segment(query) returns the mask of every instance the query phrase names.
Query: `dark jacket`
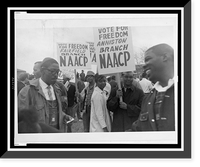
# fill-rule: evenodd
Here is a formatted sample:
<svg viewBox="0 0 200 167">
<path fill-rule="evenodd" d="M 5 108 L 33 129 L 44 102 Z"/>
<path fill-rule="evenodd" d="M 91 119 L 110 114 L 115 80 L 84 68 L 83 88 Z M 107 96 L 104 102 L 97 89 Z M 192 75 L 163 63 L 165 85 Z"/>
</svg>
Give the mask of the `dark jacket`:
<svg viewBox="0 0 200 167">
<path fill-rule="evenodd" d="M 24 86 L 25 88 L 25 84 L 23 82 L 19 81 L 17 81 L 17 91 L 18 95 L 20 91 Z"/>
<path fill-rule="evenodd" d="M 112 80 L 108 83 L 112 86 L 111 87 L 112 90 L 117 88 L 118 86 L 117 82 L 114 80 Z"/>
<path fill-rule="evenodd" d="M 28 109 L 33 105 L 36 109 L 39 116 L 39 123 L 49 124 L 49 109 L 47 103 L 47 101 L 41 87 L 40 87 L 39 83 L 39 79 L 36 79 L 29 83 L 31 84 L 25 87 L 19 92 L 18 99 L 18 111 L 20 112 L 24 109 Z M 63 121 L 65 114 L 62 110 L 62 106 L 58 89 L 54 86 L 54 92 L 58 103 L 59 117 L 59 130 L 63 130 L 64 132 L 65 125 L 64 127 Z"/>
<path fill-rule="evenodd" d="M 69 83 L 70 85 L 67 92 L 68 98 L 68 107 L 72 107 L 74 104 L 76 100 L 75 95 L 76 90 L 75 86 L 71 83 Z"/>
<path fill-rule="evenodd" d="M 80 94 L 85 87 L 85 85 L 83 81 L 79 80 L 78 79 L 77 84 L 78 91 Z"/>
<path fill-rule="evenodd" d="M 107 106 L 108 110 L 113 112 L 113 116 L 112 131 L 115 132 L 122 132 L 127 130 L 131 128 L 133 122 L 137 120 L 140 113 L 142 100 L 144 95 L 142 90 L 139 89 L 132 85 L 131 89 L 127 92 L 124 91 L 124 88 L 122 88 L 123 94 L 123 103 L 124 101 L 127 105 L 127 110 L 119 108 L 119 98 L 116 97 L 116 90 L 114 90 L 112 91 L 107 103 Z"/>
<path fill-rule="evenodd" d="M 132 129 L 135 131 L 174 131 L 175 129 L 175 122 L 174 103 L 174 86 L 172 86 L 166 91 L 163 102 L 162 101 L 161 110 L 159 123 L 159 127 L 157 126 L 155 117 L 154 104 L 155 99 L 157 91 L 154 89 L 147 95 L 145 97 L 142 104 L 141 112 L 139 118 L 136 122 L 133 123 Z"/>
<path fill-rule="evenodd" d="M 54 85 L 54 87 L 59 91 L 57 91 L 60 97 L 61 102 L 63 111 L 66 113 L 67 112 L 68 102 L 68 98 L 67 91 L 63 83 L 57 81 Z"/>
</svg>

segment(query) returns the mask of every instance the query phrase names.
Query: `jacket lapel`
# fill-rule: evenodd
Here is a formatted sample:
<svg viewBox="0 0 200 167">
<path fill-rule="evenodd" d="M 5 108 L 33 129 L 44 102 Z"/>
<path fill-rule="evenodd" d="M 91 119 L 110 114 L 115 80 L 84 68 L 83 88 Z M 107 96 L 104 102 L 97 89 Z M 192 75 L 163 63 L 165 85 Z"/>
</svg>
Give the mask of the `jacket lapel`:
<svg viewBox="0 0 200 167">
<path fill-rule="evenodd" d="M 55 95 L 57 103 L 58 103 L 59 118 L 59 129 L 63 128 L 62 127 L 63 119 L 64 114 L 62 110 L 62 105 L 60 99 L 59 92 L 58 94 L 58 90 L 53 84 L 52 86 L 54 90 Z"/>
<path fill-rule="evenodd" d="M 154 104 L 156 95 L 156 91 L 151 90 L 153 91 L 149 92 L 153 95 L 149 96 L 147 106 L 149 114 L 149 121 L 151 125 L 153 130 L 156 131 L 157 131 L 156 122 L 155 116 L 154 113 Z"/>
<path fill-rule="evenodd" d="M 40 94 L 46 99 L 41 87 L 39 83 L 39 79 L 38 79 L 31 81 L 30 84 L 31 85 L 35 87 L 35 88 L 38 92 Z"/>
</svg>

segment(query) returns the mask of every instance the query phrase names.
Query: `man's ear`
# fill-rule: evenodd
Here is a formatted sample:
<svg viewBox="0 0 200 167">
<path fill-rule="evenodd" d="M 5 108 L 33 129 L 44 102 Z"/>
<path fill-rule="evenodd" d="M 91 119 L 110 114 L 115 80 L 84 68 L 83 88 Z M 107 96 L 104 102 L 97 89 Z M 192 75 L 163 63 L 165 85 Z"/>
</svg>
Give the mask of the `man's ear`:
<svg viewBox="0 0 200 167">
<path fill-rule="evenodd" d="M 168 61 L 168 57 L 169 57 L 168 53 L 165 53 L 162 55 L 164 63 L 166 61 Z"/>
<path fill-rule="evenodd" d="M 42 74 L 43 74 L 45 70 L 44 68 L 40 68 L 41 75 Z"/>
</svg>

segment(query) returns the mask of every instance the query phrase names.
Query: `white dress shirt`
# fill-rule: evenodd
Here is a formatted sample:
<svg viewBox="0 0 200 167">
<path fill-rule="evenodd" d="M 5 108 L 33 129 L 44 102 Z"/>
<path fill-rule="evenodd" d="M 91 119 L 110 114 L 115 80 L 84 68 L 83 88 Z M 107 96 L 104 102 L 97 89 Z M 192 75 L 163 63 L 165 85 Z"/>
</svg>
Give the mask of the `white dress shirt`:
<svg viewBox="0 0 200 167">
<path fill-rule="evenodd" d="M 46 100 L 50 100 L 48 93 L 48 88 L 47 90 L 48 85 L 40 78 L 39 79 L 39 83 L 45 96 Z M 50 90 L 52 94 L 53 100 L 56 100 L 54 90 L 51 84 L 50 87 L 51 89 Z"/>
</svg>

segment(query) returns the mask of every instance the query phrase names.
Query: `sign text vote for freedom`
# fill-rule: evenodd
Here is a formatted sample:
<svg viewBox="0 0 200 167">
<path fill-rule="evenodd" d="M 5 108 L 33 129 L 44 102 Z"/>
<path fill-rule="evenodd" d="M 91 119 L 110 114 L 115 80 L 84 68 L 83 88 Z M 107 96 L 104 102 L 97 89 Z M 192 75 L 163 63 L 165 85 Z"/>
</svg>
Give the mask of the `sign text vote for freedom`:
<svg viewBox="0 0 200 167">
<path fill-rule="evenodd" d="M 94 35 L 96 54 L 97 57 L 98 71 L 101 74 L 116 73 L 126 71 L 131 71 L 135 70 L 135 65 L 134 61 L 133 52 L 132 40 L 131 31 L 130 27 L 126 26 L 118 26 L 116 27 L 110 27 L 94 28 Z"/>
<path fill-rule="evenodd" d="M 89 45 L 88 44 L 78 43 L 57 43 L 57 50 L 58 60 L 61 70 L 64 69 L 73 69 L 71 68 L 78 69 L 86 69 L 91 68 L 90 53 Z"/>
</svg>

